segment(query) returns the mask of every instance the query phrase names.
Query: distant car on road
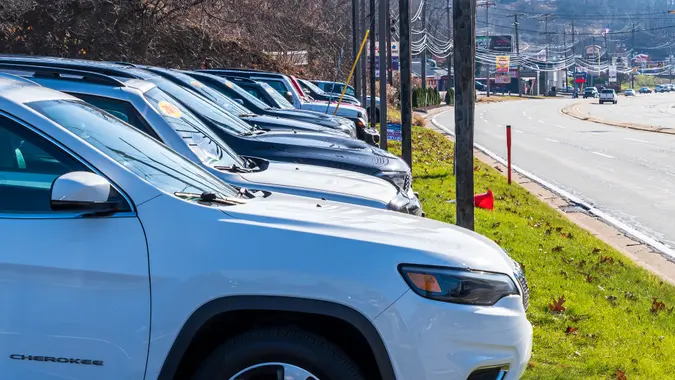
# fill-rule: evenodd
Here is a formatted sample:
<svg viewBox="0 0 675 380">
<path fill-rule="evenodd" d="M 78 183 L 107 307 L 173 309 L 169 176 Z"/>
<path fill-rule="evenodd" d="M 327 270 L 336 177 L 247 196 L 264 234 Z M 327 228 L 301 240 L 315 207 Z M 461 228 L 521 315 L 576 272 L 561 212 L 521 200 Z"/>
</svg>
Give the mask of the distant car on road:
<svg viewBox="0 0 675 380">
<path fill-rule="evenodd" d="M 627 96 L 635 96 L 636 94 L 635 90 L 631 89 L 627 89 L 626 91 L 625 89 L 624 95 Z"/>
<path fill-rule="evenodd" d="M 654 90 L 655 93 L 661 93 L 668 92 L 668 90 L 666 86 L 664 85 L 657 85 Z"/>
<path fill-rule="evenodd" d="M 586 87 L 584 90 L 583 98 L 585 99 L 588 98 L 597 98 L 599 97 L 599 93 L 596 87 Z"/>
<path fill-rule="evenodd" d="M 652 92 L 652 90 L 648 87 L 643 87 L 639 89 L 639 93 L 642 94 L 651 94 Z"/>
<path fill-rule="evenodd" d="M 599 97 L 599 103 L 602 104 L 609 102 L 610 103 L 617 104 L 618 100 L 618 97 L 614 89 L 603 89 L 600 94 Z"/>
</svg>

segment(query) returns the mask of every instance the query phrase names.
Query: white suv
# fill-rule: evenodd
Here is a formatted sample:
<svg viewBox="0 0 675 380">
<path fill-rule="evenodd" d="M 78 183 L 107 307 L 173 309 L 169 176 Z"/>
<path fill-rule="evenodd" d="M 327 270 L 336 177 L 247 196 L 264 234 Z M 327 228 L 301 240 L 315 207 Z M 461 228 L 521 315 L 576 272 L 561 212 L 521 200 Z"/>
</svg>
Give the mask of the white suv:
<svg viewBox="0 0 675 380">
<path fill-rule="evenodd" d="M 526 318 L 527 286 L 519 266 L 493 242 L 475 233 L 431 220 L 388 211 L 274 193 L 242 194 L 160 143 L 101 110 L 68 95 L 21 82 L 0 80 L 0 258 L 2 349 L 4 356 L 0 369 L 3 379 L 284 379 L 363 380 L 517 379 L 525 370 L 531 351 L 532 328 Z"/>
<path fill-rule="evenodd" d="M 618 97 L 614 89 L 602 89 L 599 96 L 599 103 L 602 104 L 608 102 L 610 103 L 617 104 L 618 100 Z"/>
</svg>

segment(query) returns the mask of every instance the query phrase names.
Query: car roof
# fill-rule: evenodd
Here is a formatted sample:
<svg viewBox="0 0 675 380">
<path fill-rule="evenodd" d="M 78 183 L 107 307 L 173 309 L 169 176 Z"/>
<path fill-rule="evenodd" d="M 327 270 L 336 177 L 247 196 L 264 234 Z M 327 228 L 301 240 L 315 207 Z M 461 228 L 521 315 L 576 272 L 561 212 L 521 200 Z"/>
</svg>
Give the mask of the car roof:
<svg viewBox="0 0 675 380">
<path fill-rule="evenodd" d="M 204 70 L 195 70 L 201 72 L 227 74 L 237 74 L 247 76 L 255 76 L 275 78 L 283 78 L 287 76 L 284 74 L 258 70 L 244 69 L 208 69 Z"/>
<path fill-rule="evenodd" d="M 48 100 L 76 100 L 78 99 L 67 94 L 34 84 L 14 80 L 5 78 L 0 78 L 0 97 L 14 103 L 18 103 L 22 104 L 30 102 Z"/>
</svg>

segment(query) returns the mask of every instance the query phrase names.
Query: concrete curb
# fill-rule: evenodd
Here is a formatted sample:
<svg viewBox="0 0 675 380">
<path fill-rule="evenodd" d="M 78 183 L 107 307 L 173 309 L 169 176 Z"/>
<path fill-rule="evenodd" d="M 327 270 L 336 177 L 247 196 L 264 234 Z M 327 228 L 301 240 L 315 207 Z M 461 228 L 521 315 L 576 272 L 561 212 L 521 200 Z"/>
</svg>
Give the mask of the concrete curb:
<svg viewBox="0 0 675 380">
<path fill-rule="evenodd" d="M 561 112 L 566 115 L 580 120 L 593 122 L 595 123 L 617 127 L 665 134 L 675 135 L 675 129 L 645 125 L 633 123 L 626 123 L 611 121 L 588 115 L 584 115 L 578 108 L 579 105 L 584 104 L 583 102 L 578 102 L 562 109 Z"/>
<path fill-rule="evenodd" d="M 583 200 L 540 178 L 514 165 L 514 181 L 542 201 L 562 214 L 568 219 L 625 255 L 638 265 L 658 276 L 665 281 L 675 285 L 675 251 L 664 244 L 634 229 Z M 476 158 L 482 162 L 493 167 L 499 166 L 503 175 L 506 176 L 506 164 L 505 160 L 482 146 L 475 144 L 474 148 Z M 424 117 L 432 124 L 431 128 L 454 140 L 454 132 L 441 125 L 435 119 L 437 115 Z M 579 211 L 565 211 L 572 208 Z"/>
</svg>

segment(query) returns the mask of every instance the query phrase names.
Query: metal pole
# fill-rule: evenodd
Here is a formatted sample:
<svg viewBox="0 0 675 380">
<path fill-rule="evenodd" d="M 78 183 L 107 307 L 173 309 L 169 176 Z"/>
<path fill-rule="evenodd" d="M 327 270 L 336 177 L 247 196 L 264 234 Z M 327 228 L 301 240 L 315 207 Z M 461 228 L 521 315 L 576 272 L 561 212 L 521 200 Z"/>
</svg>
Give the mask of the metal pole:
<svg viewBox="0 0 675 380">
<path fill-rule="evenodd" d="M 399 0 L 400 21 L 400 52 L 401 100 L 402 158 L 409 165 L 412 171 L 412 130 L 412 99 L 411 76 L 411 20 L 411 7 L 410 0 Z M 466 2 L 471 0 L 462 0 Z"/>
<path fill-rule="evenodd" d="M 455 87 L 455 105 L 456 167 L 456 211 L 457 225 L 472 230 L 474 229 L 474 184 L 473 155 L 475 100 L 475 68 L 476 34 L 475 28 L 476 6 L 474 0 L 453 0 L 453 27 Z"/>
<path fill-rule="evenodd" d="M 388 0 L 380 0 L 379 25 L 380 34 L 379 39 L 379 64 L 380 104 L 379 116 L 380 124 L 380 148 L 386 150 L 388 146 L 387 137 L 387 75 L 388 69 L 387 54 L 387 50 L 386 46 L 387 42 L 387 18 Z"/>
<path fill-rule="evenodd" d="M 369 30 L 366 30 L 365 35 L 355 58 L 355 60 L 352 66 L 346 83 L 350 82 L 353 75 L 354 75 L 357 62 L 360 61 L 364 48 L 370 32 Z M 334 111 L 334 115 L 337 115 L 337 113 L 347 89 L 347 86 L 343 86 L 343 89 Z"/>
<path fill-rule="evenodd" d="M 367 105 L 367 58 L 361 62 L 360 69 L 360 74 L 357 79 L 361 81 L 361 103 L 366 109 Z M 367 28 L 366 25 L 366 0 L 360 0 L 360 13 L 361 35 L 364 34 Z M 372 30 L 371 33 L 375 33 Z M 366 58 L 368 55 L 366 53 Z"/>
<path fill-rule="evenodd" d="M 632 27 L 632 49 L 635 50 L 635 25 L 633 22 Z M 634 89 L 635 87 L 635 82 L 634 84 L 635 78 L 635 74 L 632 67 L 631 67 L 631 88 Z M 628 58 L 632 61 L 631 57 Z M 632 62 L 631 61 L 631 66 L 632 66 Z"/>
<path fill-rule="evenodd" d="M 352 47 L 353 59 L 356 59 L 358 52 L 360 38 L 359 11 L 359 0 L 352 0 Z M 354 82 L 355 97 L 359 98 L 361 93 L 361 82 L 357 78 Z M 360 62 L 356 60 L 357 64 L 356 72 L 360 72 Z M 350 83 L 345 83 L 348 85 Z"/>
<path fill-rule="evenodd" d="M 421 85 L 423 90 L 427 89 L 426 65 L 427 56 L 426 51 L 426 42 L 422 48 L 420 59 L 421 67 L 421 81 L 422 79 Z M 422 30 L 427 34 L 426 30 L 427 26 L 426 17 L 426 7 L 428 0 L 423 0 L 421 17 L 422 21 Z M 427 102 L 426 95 L 426 90 L 424 96 L 425 101 L 422 107 L 425 107 Z"/>
<path fill-rule="evenodd" d="M 516 55 L 519 61 L 519 31 L 518 14 L 514 14 L 514 26 L 515 30 L 516 48 Z M 518 82 L 518 93 L 519 97 L 522 97 L 522 85 L 521 81 L 520 74 L 522 68 L 522 64 L 518 68 L 518 76 L 517 74 Z"/>
<path fill-rule="evenodd" d="M 447 63 L 447 71 L 448 73 L 447 78 L 446 91 L 449 91 L 451 87 L 452 61 L 452 53 L 450 53 L 446 59 Z M 450 0 L 447 0 L 447 14 L 448 42 L 451 38 L 451 11 Z"/>
<path fill-rule="evenodd" d="M 393 71 L 392 48 L 392 40 L 391 35 L 392 31 L 391 20 L 391 11 L 389 1 L 391 0 L 380 0 L 385 2 L 386 15 L 387 41 L 387 67 L 388 83 L 393 86 Z"/>
<path fill-rule="evenodd" d="M 376 18 L 377 12 L 375 4 L 375 0 L 370 0 L 369 10 L 370 12 L 370 28 L 371 32 L 370 41 L 370 52 L 369 56 L 370 60 L 370 96 L 369 119 L 371 128 L 374 128 L 377 121 L 376 96 L 376 67 L 375 63 L 377 54 L 376 51 Z"/>
<path fill-rule="evenodd" d="M 512 170 L 511 147 L 512 143 L 511 136 L 512 138 L 511 131 L 511 125 L 506 125 L 506 132 L 507 154 L 507 158 L 508 172 L 507 176 L 508 180 L 508 184 L 511 185 L 512 181 Z"/>
</svg>

